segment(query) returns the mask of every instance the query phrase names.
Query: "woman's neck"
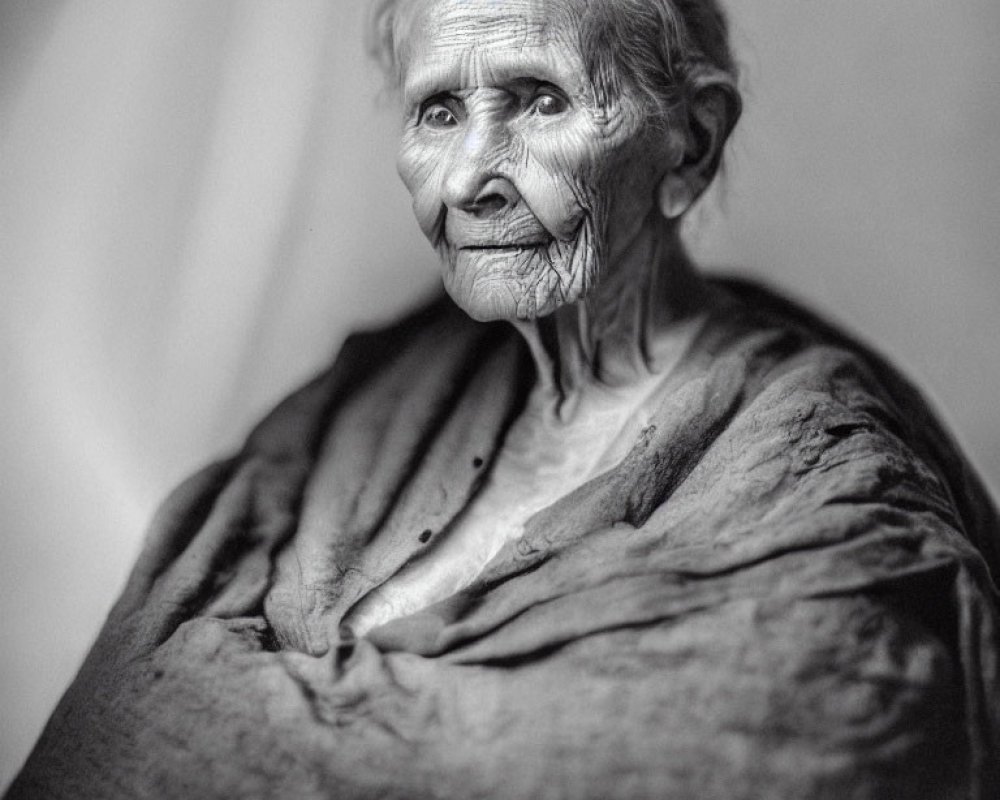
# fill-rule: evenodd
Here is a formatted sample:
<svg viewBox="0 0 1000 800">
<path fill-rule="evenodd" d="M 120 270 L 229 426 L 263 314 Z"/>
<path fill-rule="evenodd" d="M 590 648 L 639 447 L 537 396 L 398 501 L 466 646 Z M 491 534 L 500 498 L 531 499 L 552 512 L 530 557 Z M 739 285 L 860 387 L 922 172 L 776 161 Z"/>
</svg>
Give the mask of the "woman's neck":
<svg viewBox="0 0 1000 800">
<path fill-rule="evenodd" d="M 594 386 L 626 388 L 660 372 L 687 343 L 686 326 L 679 325 L 702 309 L 707 293 L 705 284 L 687 257 L 674 226 L 653 215 L 645 221 L 624 252 L 610 264 L 597 289 L 585 299 L 539 319 L 513 323 L 529 345 L 537 371 L 536 395 L 561 419 L 571 418 L 582 394 Z"/>
</svg>

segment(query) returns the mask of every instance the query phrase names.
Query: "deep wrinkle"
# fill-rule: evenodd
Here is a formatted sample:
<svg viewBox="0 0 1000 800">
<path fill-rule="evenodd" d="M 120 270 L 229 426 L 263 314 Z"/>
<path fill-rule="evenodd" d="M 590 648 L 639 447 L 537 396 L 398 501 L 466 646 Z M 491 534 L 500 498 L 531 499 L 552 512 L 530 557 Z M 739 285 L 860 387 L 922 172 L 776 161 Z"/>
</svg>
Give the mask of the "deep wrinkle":
<svg viewBox="0 0 1000 800">
<path fill-rule="evenodd" d="M 570 23 L 571 16 L 533 2 L 515 3 L 524 11 L 513 31 L 496 23 L 496 11 L 487 3 L 440 4 L 415 2 L 412 6 L 410 35 L 404 47 L 403 91 L 406 116 L 398 170 L 413 195 L 418 222 L 443 259 L 445 286 L 459 305 L 477 319 L 537 320 L 590 296 L 637 234 L 637 225 L 655 205 L 655 186 L 667 167 L 667 142 L 649 135 L 636 98 L 619 98 L 598 109 L 575 43 L 580 34 Z M 531 98 L 542 86 L 559 100 L 547 101 L 555 114 L 530 113 Z M 539 241 L 544 237 L 548 246 L 529 250 L 486 247 Z M 494 214 L 479 204 L 488 199 L 502 201 Z"/>
</svg>

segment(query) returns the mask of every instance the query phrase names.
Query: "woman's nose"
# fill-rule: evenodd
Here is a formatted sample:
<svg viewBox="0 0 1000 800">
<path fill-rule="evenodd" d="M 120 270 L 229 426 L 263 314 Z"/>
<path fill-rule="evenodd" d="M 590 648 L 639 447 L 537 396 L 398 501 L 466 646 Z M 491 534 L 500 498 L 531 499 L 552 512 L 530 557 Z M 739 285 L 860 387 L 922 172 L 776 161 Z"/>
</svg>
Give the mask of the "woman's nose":
<svg viewBox="0 0 1000 800">
<path fill-rule="evenodd" d="M 520 195 L 513 183 L 499 167 L 506 159 L 504 138 L 495 132 L 490 135 L 480 129 L 471 129 L 463 138 L 459 152 L 447 172 L 443 188 L 443 202 L 449 208 L 463 211 L 478 217 L 492 216 L 513 207 L 520 199 Z"/>
</svg>

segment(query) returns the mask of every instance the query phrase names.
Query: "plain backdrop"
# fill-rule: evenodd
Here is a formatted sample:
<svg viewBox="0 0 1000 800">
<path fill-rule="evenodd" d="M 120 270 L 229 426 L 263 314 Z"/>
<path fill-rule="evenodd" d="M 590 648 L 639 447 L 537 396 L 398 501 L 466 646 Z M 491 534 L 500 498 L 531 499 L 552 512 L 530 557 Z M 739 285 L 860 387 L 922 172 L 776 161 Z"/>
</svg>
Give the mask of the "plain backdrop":
<svg viewBox="0 0 1000 800">
<path fill-rule="evenodd" d="M 186 472 L 236 446 L 254 419 L 331 357 L 346 330 L 390 319 L 434 287 L 436 263 L 409 214 L 408 199 L 394 172 L 395 112 L 361 46 L 365 3 L 327 0 L 0 0 L 0 521 L 0 787 L 10 780 L 77 667 L 126 575 L 155 502 Z M 689 222 L 688 240 L 703 265 L 764 278 L 831 316 L 892 356 L 928 393 L 992 485 L 1000 485 L 1000 282 L 995 261 L 1000 244 L 1000 2 L 984 0 L 731 0 L 733 35 L 743 68 L 746 113 L 729 151 L 726 175 Z"/>
</svg>

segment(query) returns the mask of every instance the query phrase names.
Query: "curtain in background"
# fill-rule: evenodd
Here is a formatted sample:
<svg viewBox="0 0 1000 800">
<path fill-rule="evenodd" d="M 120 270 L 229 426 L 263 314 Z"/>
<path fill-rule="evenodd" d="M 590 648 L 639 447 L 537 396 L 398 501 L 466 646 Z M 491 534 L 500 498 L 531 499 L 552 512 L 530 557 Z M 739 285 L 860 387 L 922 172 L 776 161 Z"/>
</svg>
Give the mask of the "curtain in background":
<svg viewBox="0 0 1000 800">
<path fill-rule="evenodd" d="M 361 47 L 365 2 L 233 0 L 3 0 L 0 9 L 0 433 L 5 458 L 0 467 L 0 642 L 0 786 L 10 779 L 92 639 L 136 552 L 145 520 L 166 489 L 196 465 L 233 447 L 258 414 L 326 361 L 347 329 L 392 317 L 433 285 L 433 255 L 420 236 L 393 167 L 397 117 Z M 994 0 L 968 0 L 945 7 L 933 0 L 884 0 L 846 4 L 776 0 L 733 1 L 734 38 L 744 67 L 747 111 L 731 151 L 724 183 L 692 221 L 690 240 L 699 259 L 756 274 L 790 290 L 875 341 L 928 387 L 995 486 L 1000 476 L 1000 436 L 995 409 L 1000 387 L 1000 224 L 1000 49 L 1000 8 Z"/>
</svg>

